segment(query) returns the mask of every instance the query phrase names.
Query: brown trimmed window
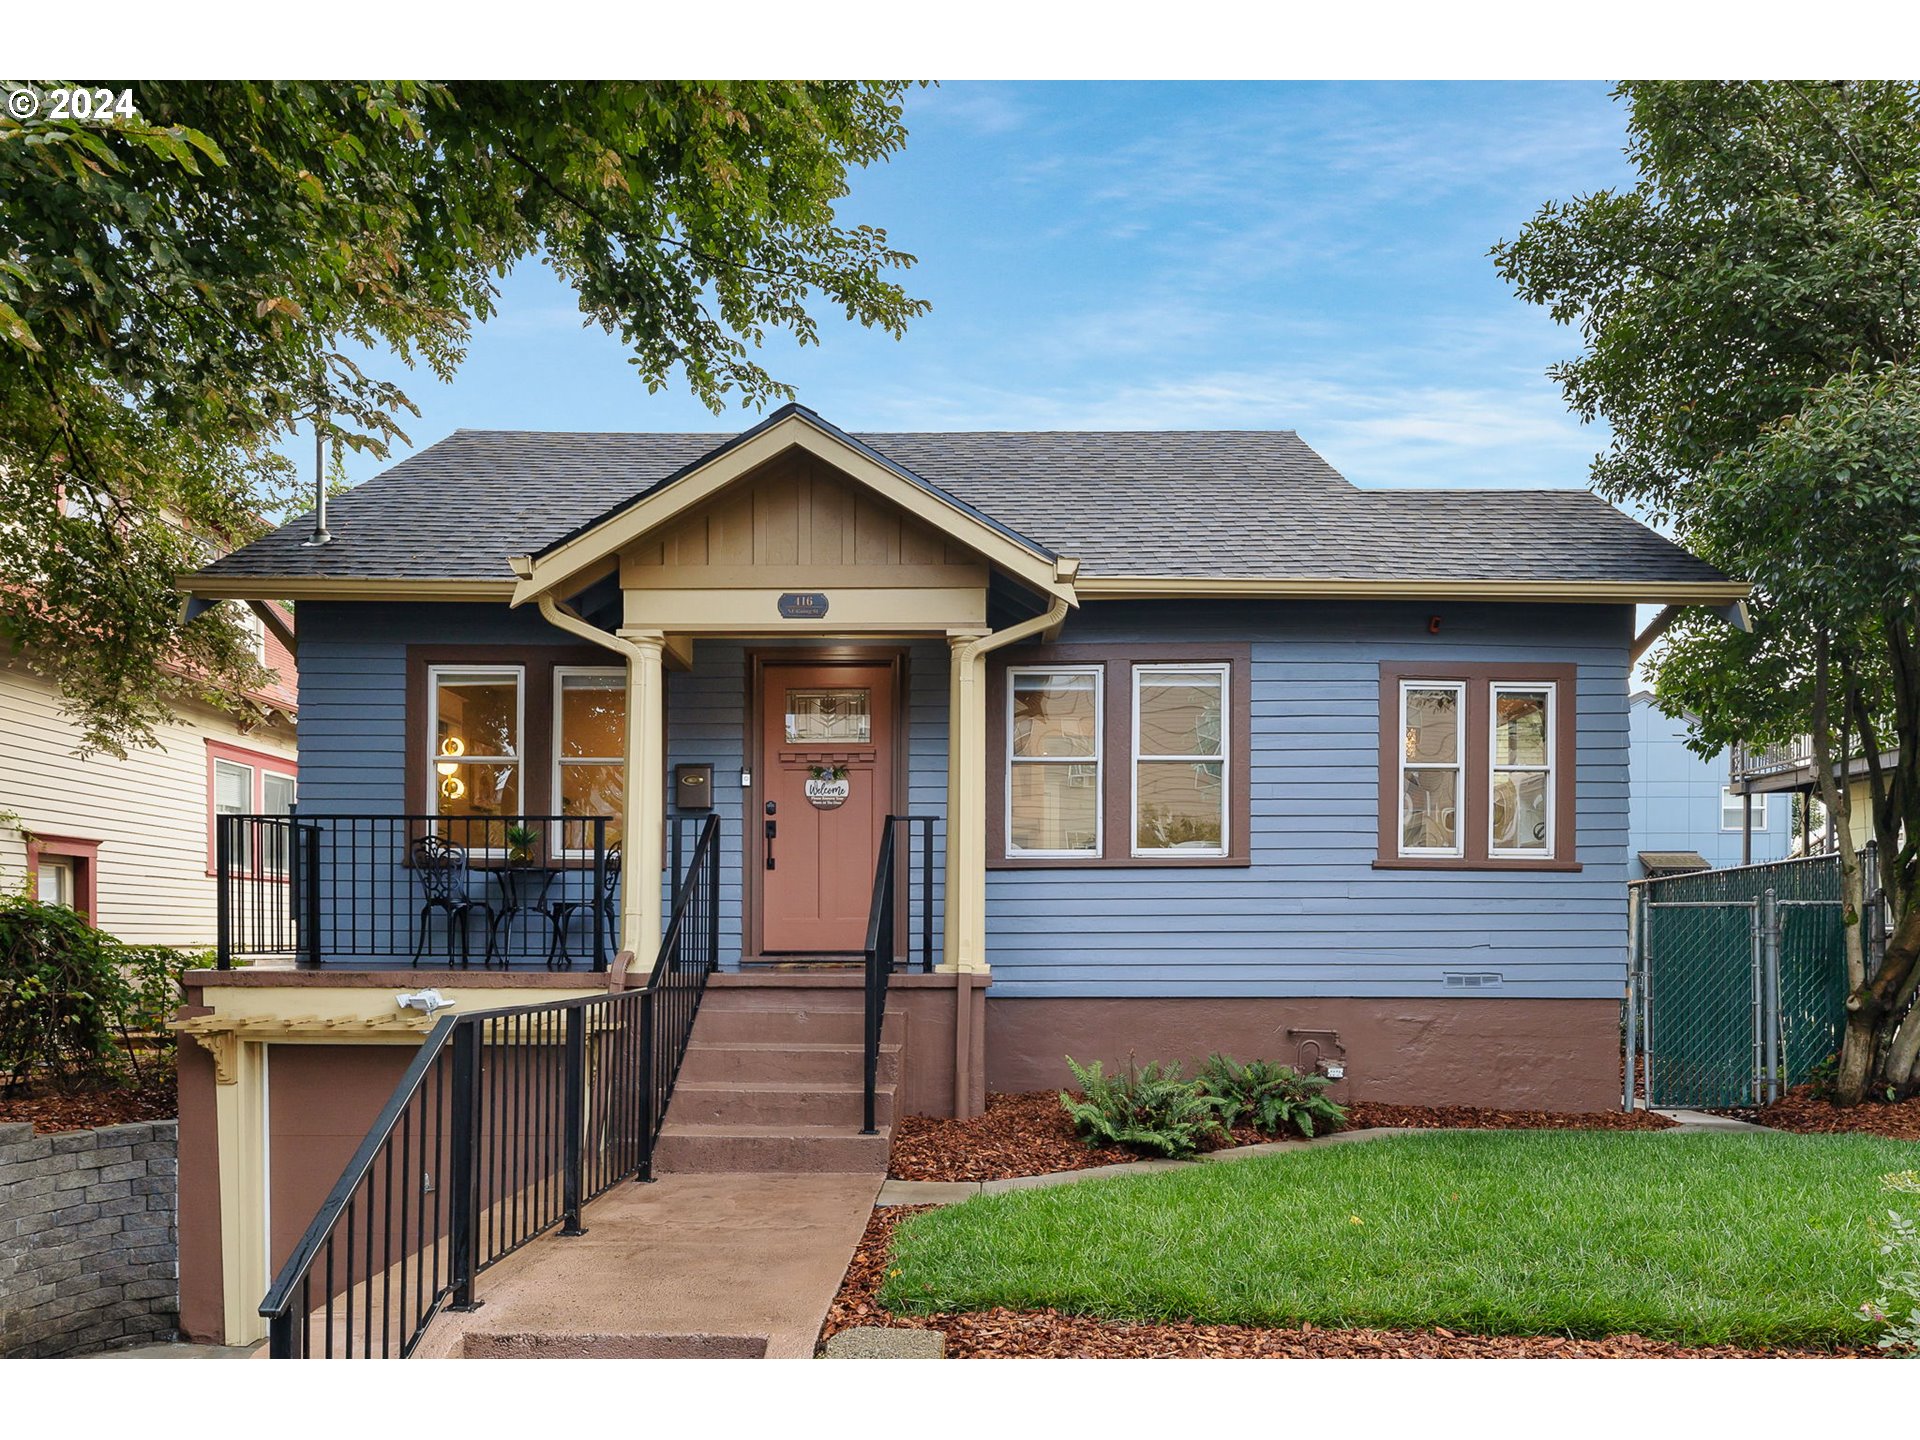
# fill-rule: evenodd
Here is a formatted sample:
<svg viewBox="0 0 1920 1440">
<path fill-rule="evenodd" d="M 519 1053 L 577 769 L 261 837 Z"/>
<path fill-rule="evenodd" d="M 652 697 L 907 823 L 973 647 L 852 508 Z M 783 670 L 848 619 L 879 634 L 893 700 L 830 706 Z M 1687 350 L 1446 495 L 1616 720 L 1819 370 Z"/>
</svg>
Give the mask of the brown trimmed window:
<svg viewBox="0 0 1920 1440">
<path fill-rule="evenodd" d="M 463 834 L 475 860 L 488 865 L 506 856 L 506 822 L 516 816 L 606 817 L 609 844 L 619 839 L 625 789 L 626 672 L 602 648 L 564 645 L 473 645 L 408 646 L 405 803 L 409 816 L 444 817 L 450 829 Z M 554 861 L 583 862 L 591 850 L 593 827 L 586 823 L 561 823 L 542 839 L 544 857 Z"/>
<path fill-rule="evenodd" d="M 996 658 L 989 677 L 989 865 L 997 868 L 1246 865 L 1249 852 L 1249 764 L 1250 658 L 1247 647 L 1070 645 L 1018 651 Z"/>
<path fill-rule="evenodd" d="M 1572 665 L 1467 666 L 1452 670 L 1388 665 L 1381 668 L 1380 867 L 1575 870 L 1575 751 L 1573 710 L 1576 672 Z"/>
</svg>

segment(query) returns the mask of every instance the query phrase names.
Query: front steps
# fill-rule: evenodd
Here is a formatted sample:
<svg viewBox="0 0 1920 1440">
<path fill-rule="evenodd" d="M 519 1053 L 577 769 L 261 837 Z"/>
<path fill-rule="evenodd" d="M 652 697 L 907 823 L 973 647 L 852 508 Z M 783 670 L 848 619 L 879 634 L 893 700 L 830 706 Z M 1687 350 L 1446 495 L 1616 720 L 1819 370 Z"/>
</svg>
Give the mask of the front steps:
<svg viewBox="0 0 1920 1440">
<path fill-rule="evenodd" d="M 905 1014 L 890 1006 L 884 1023 L 876 1093 L 876 1135 L 862 1136 L 864 991 L 860 974 L 751 973 L 710 976 L 655 1152 L 657 1174 L 755 1172 L 885 1174 L 905 1039 Z"/>
</svg>

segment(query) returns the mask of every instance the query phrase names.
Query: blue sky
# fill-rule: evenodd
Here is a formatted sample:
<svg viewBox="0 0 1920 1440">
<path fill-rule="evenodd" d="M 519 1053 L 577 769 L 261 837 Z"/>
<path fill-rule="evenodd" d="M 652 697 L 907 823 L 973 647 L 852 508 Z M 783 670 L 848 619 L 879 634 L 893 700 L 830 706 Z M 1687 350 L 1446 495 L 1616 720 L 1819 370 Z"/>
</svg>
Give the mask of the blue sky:
<svg viewBox="0 0 1920 1440">
<path fill-rule="evenodd" d="M 894 244 L 920 257 L 906 282 L 934 308 L 899 341 L 828 316 L 818 349 L 770 338 L 764 361 L 827 418 L 852 429 L 1291 428 L 1359 485 L 1580 486 L 1604 435 L 1569 416 L 1544 367 L 1577 349 L 1577 337 L 1509 294 L 1485 254 L 1548 200 L 1629 182 L 1621 108 L 1600 84 L 950 84 L 908 98 L 906 151 L 854 178 L 844 217 L 887 227 Z M 543 267 L 526 263 L 503 282 L 500 315 L 476 331 L 466 364 L 450 386 L 392 367 L 423 412 L 405 427 L 421 447 L 460 427 L 550 429 L 740 429 L 752 412 L 712 416 L 680 386 L 648 396 L 616 340 L 583 324 L 570 290 Z M 381 463 L 349 457 L 350 478 L 367 479 Z"/>
</svg>

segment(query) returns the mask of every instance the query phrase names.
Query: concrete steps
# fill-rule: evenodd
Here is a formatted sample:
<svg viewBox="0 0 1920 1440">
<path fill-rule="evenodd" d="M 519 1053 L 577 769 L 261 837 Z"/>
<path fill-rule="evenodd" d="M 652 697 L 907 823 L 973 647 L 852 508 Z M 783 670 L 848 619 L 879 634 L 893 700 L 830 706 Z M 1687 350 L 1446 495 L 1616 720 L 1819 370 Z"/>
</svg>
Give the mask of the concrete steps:
<svg viewBox="0 0 1920 1440">
<path fill-rule="evenodd" d="M 710 978 L 653 1159 L 657 1173 L 711 1174 L 749 1172 L 885 1175 L 906 1031 L 905 1014 L 890 1008 L 884 1022 L 876 1092 L 876 1135 L 861 1135 L 864 1001 L 859 975 L 732 974 Z"/>
</svg>

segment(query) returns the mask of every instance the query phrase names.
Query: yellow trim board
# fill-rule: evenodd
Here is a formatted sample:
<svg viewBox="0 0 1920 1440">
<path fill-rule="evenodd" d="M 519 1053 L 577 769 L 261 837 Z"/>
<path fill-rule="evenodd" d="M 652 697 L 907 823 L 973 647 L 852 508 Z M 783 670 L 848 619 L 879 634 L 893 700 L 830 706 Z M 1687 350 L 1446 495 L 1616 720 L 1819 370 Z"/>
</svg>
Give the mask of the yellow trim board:
<svg viewBox="0 0 1920 1440">
<path fill-rule="evenodd" d="M 1655 581 L 1476 581 L 1452 579 L 1354 579 L 1206 578 L 1171 576 L 1080 576 L 1075 587 L 1083 600 L 1166 598 L 1224 598 L 1479 599 L 1501 601 L 1600 603 L 1726 603 L 1748 597 L 1752 586 L 1738 581 L 1659 582 Z"/>
<path fill-rule="evenodd" d="M 716 495 L 726 487 L 792 448 L 805 451 L 1042 593 L 1073 601 L 1072 581 L 1063 579 L 1060 561 L 1019 542 L 824 431 L 800 414 L 781 420 L 654 493 L 635 502 L 540 558 L 516 557 L 512 568 L 523 577 L 513 593 L 513 605 L 529 604 L 543 592 L 561 589 L 578 573 Z"/>
</svg>

